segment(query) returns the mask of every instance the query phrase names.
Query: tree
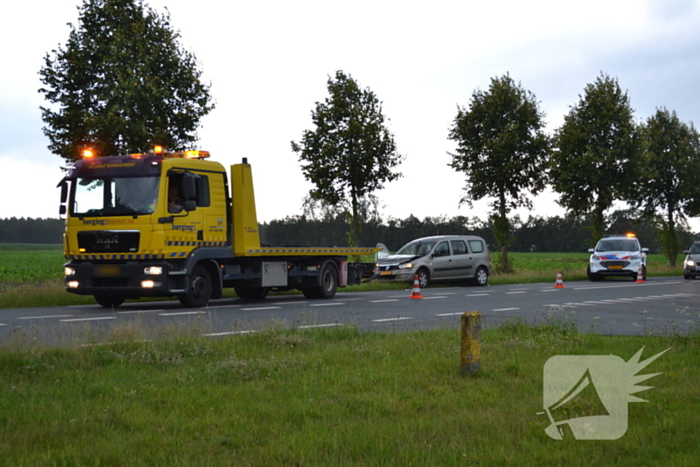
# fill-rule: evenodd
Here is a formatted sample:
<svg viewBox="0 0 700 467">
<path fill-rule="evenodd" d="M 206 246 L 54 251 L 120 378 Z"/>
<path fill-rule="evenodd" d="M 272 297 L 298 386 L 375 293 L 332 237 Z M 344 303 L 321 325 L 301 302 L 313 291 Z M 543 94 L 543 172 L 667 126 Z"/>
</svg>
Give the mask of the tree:
<svg viewBox="0 0 700 467">
<path fill-rule="evenodd" d="M 292 150 L 298 154 L 305 178 L 314 184 L 315 188 L 310 191 L 311 198 L 333 205 L 341 205 L 348 215 L 350 226 L 350 246 L 357 246 L 362 224 L 361 207 L 368 204 L 368 196 L 385 184 L 398 178 L 402 175 L 394 170 L 404 158 L 397 151 L 393 136 L 386 127 L 381 105 L 374 93 L 367 88 L 363 90 L 352 77 L 338 70 L 334 79 L 328 78 L 327 87 L 330 94 L 323 103 L 316 102 L 316 108 L 312 112 L 312 120 L 316 130 L 305 130 L 299 143 L 291 142 Z"/>
<path fill-rule="evenodd" d="M 640 148 L 629 97 L 621 91 L 617 80 L 601 74 L 594 84 L 588 84 L 578 102 L 565 117 L 563 125 L 556 131 L 550 178 L 554 190 L 561 194 L 558 203 L 575 215 L 592 214 L 591 232 L 595 241 L 605 233 L 605 213 L 616 199 L 622 200 L 633 198 L 640 153 Z"/>
<path fill-rule="evenodd" d="M 664 109 L 657 109 L 655 115 L 649 118 L 641 129 L 643 145 L 643 170 L 642 181 L 636 191 L 640 194 L 634 201 L 637 206 L 643 206 L 646 214 L 652 217 L 659 209 L 665 213 L 659 224 L 660 239 L 666 256 L 669 260 L 670 266 L 675 266 L 677 254 L 680 250 L 677 231 L 679 222 L 685 227 L 685 214 L 692 214 L 693 205 L 700 197 L 700 137 L 692 124 L 688 125 L 680 121 L 675 113 Z"/>
<path fill-rule="evenodd" d="M 449 138 L 457 143 L 456 153 L 452 155 L 451 168 L 465 173 L 467 184 L 464 190 L 468 194 L 459 202 L 471 205 L 473 200 L 491 197 L 495 199 L 490 205 L 493 210 L 491 217 L 494 235 L 501 252 L 499 270 L 506 272 L 511 270 L 508 260 L 508 249 L 512 236 L 508 214 L 512 209 L 523 206 L 528 207 L 532 205 L 527 193 L 537 194 L 544 188 L 550 147 L 549 137 L 544 133 L 544 113 L 540 111 L 534 94 L 515 84 L 511 77 L 507 74 L 500 78 L 493 78 L 487 92 L 476 90 L 473 94 L 468 108 L 458 108 L 458 113 L 449 132 Z"/>
<path fill-rule="evenodd" d="M 72 25 L 67 44 L 45 55 L 44 64 L 39 73 L 44 87 L 38 89 L 52 105 L 40 108 L 46 126 L 42 129 L 50 141 L 49 150 L 68 161 L 76 161 L 84 148 L 91 147 L 102 155 L 115 155 L 146 151 L 158 143 L 169 149 L 189 149 L 197 140 L 196 130 L 202 117 L 214 108 L 210 95 L 210 86 L 203 84 L 194 55 L 182 49 L 178 41 L 180 34 L 171 29 L 169 14 L 159 15 L 139 0 L 85 0 L 79 11 L 79 28 Z"/>
</svg>

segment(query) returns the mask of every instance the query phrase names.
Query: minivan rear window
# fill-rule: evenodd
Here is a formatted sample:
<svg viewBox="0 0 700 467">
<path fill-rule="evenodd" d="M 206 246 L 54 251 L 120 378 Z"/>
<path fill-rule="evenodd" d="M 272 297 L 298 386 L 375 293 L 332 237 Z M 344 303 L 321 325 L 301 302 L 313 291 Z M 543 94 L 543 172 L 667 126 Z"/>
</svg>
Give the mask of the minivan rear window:
<svg viewBox="0 0 700 467">
<path fill-rule="evenodd" d="M 484 251 L 484 245 L 482 241 L 478 240 L 469 240 L 468 242 L 471 249 L 473 253 L 480 253 Z"/>
</svg>

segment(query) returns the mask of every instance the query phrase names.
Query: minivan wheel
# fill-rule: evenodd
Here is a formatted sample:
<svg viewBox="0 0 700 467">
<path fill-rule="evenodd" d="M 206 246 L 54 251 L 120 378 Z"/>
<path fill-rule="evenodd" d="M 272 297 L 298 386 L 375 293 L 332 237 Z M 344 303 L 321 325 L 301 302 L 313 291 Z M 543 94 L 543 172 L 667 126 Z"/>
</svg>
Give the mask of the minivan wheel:
<svg viewBox="0 0 700 467">
<path fill-rule="evenodd" d="M 479 267 L 476 272 L 475 274 L 474 281 L 475 285 L 479 286 L 483 286 L 487 285 L 488 279 L 488 275 L 487 270 L 483 267 Z"/>
<path fill-rule="evenodd" d="M 430 279 L 429 271 L 424 268 L 422 268 L 418 270 L 416 274 L 418 278 L 419 287 L 421 288 L 425 288 L 428 286 Z"/>
</svg>

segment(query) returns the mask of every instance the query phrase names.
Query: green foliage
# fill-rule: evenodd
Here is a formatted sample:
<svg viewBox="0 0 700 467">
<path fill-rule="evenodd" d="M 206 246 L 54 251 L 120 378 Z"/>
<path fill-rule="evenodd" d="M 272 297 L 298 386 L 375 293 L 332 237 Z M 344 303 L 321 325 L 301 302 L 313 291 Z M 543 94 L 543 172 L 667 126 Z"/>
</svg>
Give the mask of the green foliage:
<svg viewBox="0 0 700 467">
<path fill-rule="evenodd" d="M 460 341 L 458 319 L 443 330 L 383 333 L 361 332 L 351 327 L 263 332 L 221 339 L 207 339 L 185 331 L 171 331 L 152 342 L 143 339 L 146 330 L 135 328 L 116 329 L 98 345 L 61 349 L 8 349 L 0 353 L 0 448 L 4 466 L 50 465 L 219 466 L 317 465 L 322 466 L 606 465 L 627 466 L 650 465 L 692 466 L 697 464 L 696 426 L 700 423 L 700 404 L 695 383 L 700 376 L 699 335 L 669 337 L 584 335 L 576 330 L 570 308 L 553 314 L 536 327 L 517 320 L 482 330 L 481 372 L 466 379 L 459 369 Z M 618 355 L 626 360 L 644 346 L 644 358 L 672 347 L 643 374 L 661 373 L 641 397 L 649 403 L 629 404 L 629 425 L 626 435 L 614 441 L 553 441 L 543 431 L 551 422 L 542 414 L 543 366 L 554 355 Z"/>
<path fill-rule="evenodd" d="M 394 170 L 404 158 L 397 151 L 393 136 L 386 127 L 381 105 L 374 93 L 368 89 L 362 90 L 354 79 L 342 71 L 337 71 L 334 79 L 329 77 L 327 84 L 329 95 L 324 102 L 317 102 L 312 114 L 312 120 L 316 130 L 305 130 L 299 143 L 291 142 L 292 150 L 298 154 L 304 176 L 316 186 L 310 193 L 311 197 L 329 205 L 344 205 L 350 219 L 351 246 L 357 245 L 362 224 L 360 211 L 363 201 L 376 190 L 383 188 L 384 183 L 400 178 L 400 174 Z"/>
<path fill-rule="evenodd" d="M 43 130 L 50 141 L 49 149 L 69 162 L 77 159 L 82 149 L 90 146 L 102 155 L 116 155 L 150 150 L 156 143 L 171 149 L 187 149 L 197 141 L 196 131 L 201 118 L 213 109 L 208 85 L 202 83 L 195 56 L 180 46 L 178 32 L 172 30 L 169 14 L 161 15 L 144 5 L 143 0 L 85 0 L 79 11 L 79 27 L 70 26 L 68 42 L 46 55 L 39 75 L 44 86 L 39 90 L 51 105 L 41 108 L 45 126 Z"/>
<path fill-rule="evenodd" d="M 504 271 L 508 269 L 507 250 L 510 240 L 510 226 L 507 216 L 510 210 L 522 206 L 532 207 L 527 193 L 537 194 L 544 188 L 550 147 L 549 139 L 544 132 L 544 113 L 539 110 L 535 95 L 516 84 L 508 74 L 500 78 L 492 78 L 488 92 L 477 90 L 473 94 L 468 108 L 459 108 L 448 137 L 458 144 L 450 165 L 454 169 L 465 174 L 467 180 L 465 197 L 461 201 L 471 205 L 472 201 L 488 197 L 495 199 L 491 205 L 494 211 L 494 234 L 502 252 L 501 266 Z"/>
<path fill-rule="evenodd" d="M 620 88 L 617 80 L 601 73 L 594 84 L 588 84 L 578 102 L 565 117 L 564 124 L 557 130 L 550 174 L 552 186 L 560 195 L 559 203 L 575 215 L 592 214 L 591 234 L 594 242 L 605 233 L 605 213 L 617 199 L 634 199 L 634 184 L 637 179 L 640 154 L 640 146 L 629 98 Z"/>
<path fill-rule="evenodd" d="M 659 223 L 660 238 L 671 266 L 675 266 L 675 258 L 680 249 L 678 241 L 677 225 L 685 221 L 684 214 L 695 215 L 694 206 L 700 198 L 700 136 L 692 124 L 686 124 L 680 121 L 675 112 L 670 112 L 665 109 L 657 109 L 656 114 L 648 119 L 641 129 L 643 145 L 643 174 L 637 190 L 638 196 L 634 201 L 639 206 L 643 206 L 646 214 L 652 216 L 660 210 L 665 216 Z"/>
</svg>

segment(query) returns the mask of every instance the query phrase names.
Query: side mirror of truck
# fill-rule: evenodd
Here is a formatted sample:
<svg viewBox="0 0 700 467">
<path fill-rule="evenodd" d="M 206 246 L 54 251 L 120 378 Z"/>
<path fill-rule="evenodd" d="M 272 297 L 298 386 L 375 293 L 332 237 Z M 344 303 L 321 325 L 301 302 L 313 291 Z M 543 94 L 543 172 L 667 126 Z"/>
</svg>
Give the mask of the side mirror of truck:
<svg viewBox="0 0 700 467">
<path fill-rule="evenodd" d="M 64 216 L 67 212 L 67 208 L 65 204 L 67 202 L 68 194 L 68 187 L 67 178 L 64 177 L 57 186 L 61 188 L 60 197 L 59 216 Z"/>
</svg>

